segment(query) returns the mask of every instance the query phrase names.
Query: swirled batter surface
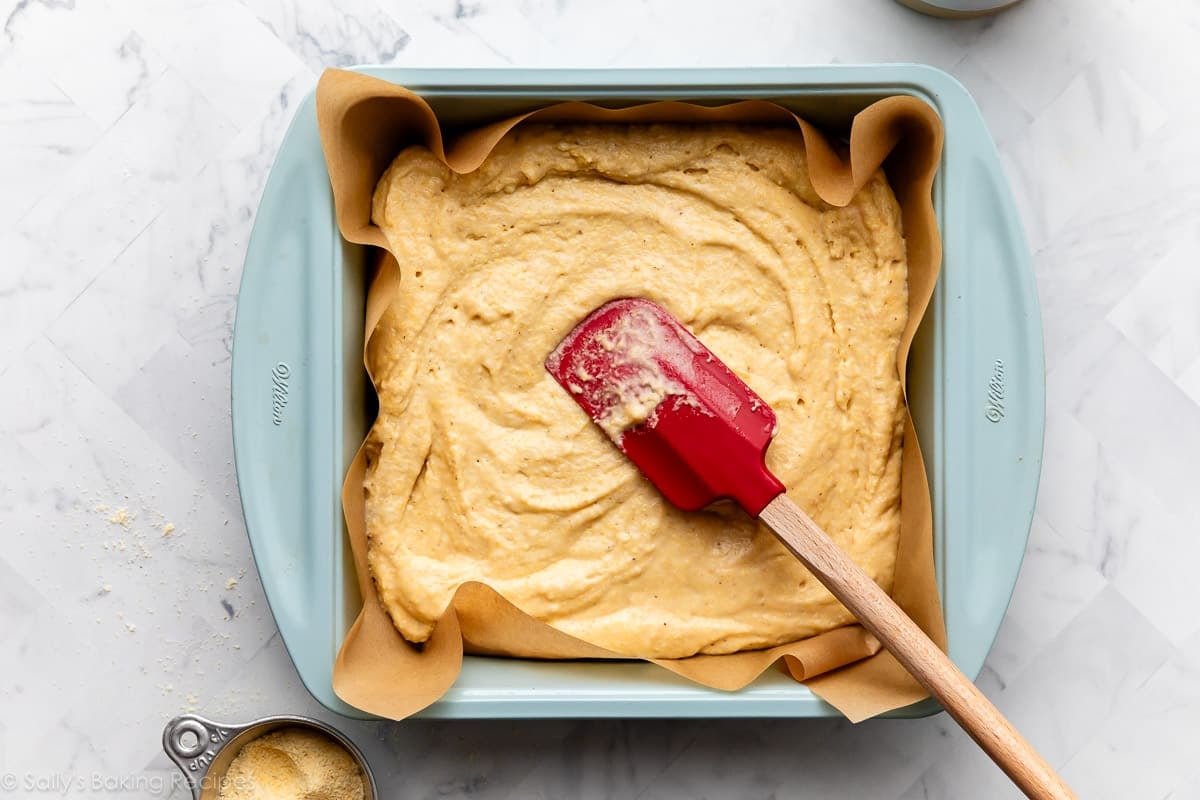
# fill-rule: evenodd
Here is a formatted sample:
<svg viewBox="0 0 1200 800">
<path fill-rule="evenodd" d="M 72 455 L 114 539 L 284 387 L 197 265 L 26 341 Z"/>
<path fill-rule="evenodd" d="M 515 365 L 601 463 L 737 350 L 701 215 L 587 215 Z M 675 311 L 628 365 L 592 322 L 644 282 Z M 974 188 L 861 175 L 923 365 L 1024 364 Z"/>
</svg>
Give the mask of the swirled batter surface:
<svg viewBox="0 0 1200 800">
<path fill-rule="evenodd" d="M 798 130 L 727 126 L 530 126 L 512 131 L 476 172 L 458 176 L 422 146 L 402 151 L 377 186 L 372 211 L 401 267 L 401 289 L 371 338 L 369 356 L 378 386 L 380 413 L 371 433 L 367 486 L 369 562 L 382 601 L 405 638 L 423 642 L 462 581 L 484 581 L 525 612 L 570 634 L 623 654 L 656 658 L 732 652 L 794 641 L 853 621 L 848 612 L 762 527 L 731 506 L 688 514 L 671 508 L 542 367 L 548 352 L 592 309 L 613 297 L 642 296 L 665 305 L 775 409 L 780 426 L 766 461 L 797 501 L 885 588 L 891 587 L 899 528 L 900 457 L 903 409 L 895 356 L 907 313 L 906 266 L 899 207 L 882 173 L 873 177 L 847 208 L 833 208 L 819 199 L 810 182 Z"/>
</svg>

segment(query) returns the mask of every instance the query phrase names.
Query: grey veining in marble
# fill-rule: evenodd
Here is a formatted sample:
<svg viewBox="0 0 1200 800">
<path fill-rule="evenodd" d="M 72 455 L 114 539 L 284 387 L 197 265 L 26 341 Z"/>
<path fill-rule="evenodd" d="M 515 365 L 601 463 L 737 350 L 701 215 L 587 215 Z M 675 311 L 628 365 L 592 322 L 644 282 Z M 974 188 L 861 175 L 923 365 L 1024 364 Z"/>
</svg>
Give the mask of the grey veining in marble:
<svg viewBox="0 0 1200 800">
<path fill-rule="evenodd" d="M 323 715 L 297 680 L 257 583 L 240 515 L 230 442 L 228 396 L 231 329 L 245 244 L 276 147 L 297 103 L 324 67 L 374 61 L 416 66 L 708 66 L 917 60 L 947 69 L 973 92 L 997 140 L 1034 249 L 1046 331 L 1048 407 L 1044 477 L 1027 559 L 980 685 L 1087 798 L 1200 799 L 1200 590 L 1200 159 L 1197 155 L 1200 6 L 1190 0 L 1031 0 L 993 19 L 951 23 L 922 17 L 886 0 L 831 3 L 533 0 L 0 0 L 0 706 L 0 796 L 187 796 L 157 744 L 163 721 L 184 710 L 237 720 L 285 710 Z M 944 716 L 914 721 L 502 721 L 344 725 L 366 747 L 388 796 L 510 798 L 1007 798 L 1015 791 Z"/>
</svg>

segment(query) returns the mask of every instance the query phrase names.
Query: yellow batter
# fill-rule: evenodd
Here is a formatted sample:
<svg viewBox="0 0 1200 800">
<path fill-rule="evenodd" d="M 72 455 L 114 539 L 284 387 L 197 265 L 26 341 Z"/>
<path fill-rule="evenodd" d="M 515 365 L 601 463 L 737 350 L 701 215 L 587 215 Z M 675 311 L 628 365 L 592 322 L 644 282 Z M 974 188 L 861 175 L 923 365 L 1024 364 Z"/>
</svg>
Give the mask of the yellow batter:
<svg viewBox="0 0 1200 800">
<path fill-rule="evenodd" d="M 763 528 L 732 507 L 685 514 L 670 506 L 542 367 L 547 354 L 589 311 L 613 297 L 642 296 L 665 305 L 776 410 L 780 427 L 766 460 L 794 498 L 885 588 L 891 587 L 898 534 L 902 401 L 895 356 L 907 313 L 906 266 L 899 207 L 882 174 L 875 175 L 847 208 L 831 208 L 817 197 L 808 179 L 801 134 L 787 129 L 720 126 L 530 126 L 511 132 L 476 173 L 456 176 L 424 147 L 405 149 L 381 178 L 372 214 L 401 265 L 401 290 L 374 333 L 369 352 L 379 389 L 380 417 L 371 432 L 367 488 L 369 561 L 382 601 L 405 638 L 423 642 L 462 581 L 486 582 L 525 612 L 570 634 L 623 654 L 656 658 L 732 652 L 792 641 L 846 624 L 853 619 Z"/>
</svg>

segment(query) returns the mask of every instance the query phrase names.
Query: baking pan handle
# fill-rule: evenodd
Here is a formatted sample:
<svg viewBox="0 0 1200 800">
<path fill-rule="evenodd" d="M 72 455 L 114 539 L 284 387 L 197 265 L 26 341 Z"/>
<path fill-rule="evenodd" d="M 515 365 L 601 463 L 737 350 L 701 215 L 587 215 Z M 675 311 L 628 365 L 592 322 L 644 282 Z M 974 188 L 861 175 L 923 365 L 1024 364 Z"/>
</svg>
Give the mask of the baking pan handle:
<svg viewBox="0 0 1200 800">
<path fill-rule="evenodd" d="M 1045 365 L 1040 314 L 1031 255 L 1010 188 L 994 144 L 975 105 L 965 92 L 944 92 L 943 102 L 959 104 L 956 128 L 946 138 L 947 152 L 955 167 L 944 174 L 944 196 L 956 202 L 944 205 L 942 294 L 944 372 L 954 378 L 945 385 L 944 431 L 957 467 L 943 475 L 944 529 L 968 533 L 953 555 L 947 553 L 943 573 L 948 596 L 972 598 L 970 602 L 946 609 L 951 656 L 967 676 L 978 675 L 1004 616 L 1027 545 L 1039 480 L 1045 420 Z"/>
<path fill-rule="evenodd" d="M 345 257 L 362 249 L 345 246 L 336 228 L 332 199 L 316 124 L 315 101 L 311 95 L 301 103 L 267 181 L 246 253 L 234 327 L 231 373 L 231 410 L 234 448 L 243 512 L 257 570 L 279 632 L 306 688 L 337 713 L 356 713 L 332 693 L 332 658 L 353 615 L 343 611 L 343 560 L 346 556 L 341 531 L 340 485 L 344 475 L 344 349 L 343 309 L 353 308 L 345 324 L 361 331 L 362 274 Z M 362 382 L 361 344 L 346 369 L 355 368 Z"/>
</svg>

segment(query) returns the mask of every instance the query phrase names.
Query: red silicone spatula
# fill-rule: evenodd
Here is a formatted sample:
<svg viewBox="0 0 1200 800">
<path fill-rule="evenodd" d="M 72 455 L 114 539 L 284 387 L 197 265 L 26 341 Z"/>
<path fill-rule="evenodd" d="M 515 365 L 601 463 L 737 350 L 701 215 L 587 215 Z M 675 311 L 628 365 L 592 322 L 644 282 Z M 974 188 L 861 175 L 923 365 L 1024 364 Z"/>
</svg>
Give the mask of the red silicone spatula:
<svg viewBox="0 0 1200 800">
<path fill-rule="evenodd" d="M 1060 777 L 956 666 L 861 568 L 847 555 L 785 494 L 785 487 L 767 470 L 763 457 L 777 426 L 775 414 L 756 394 L 660 305 L 644 299 L 630 298 L 611 301 L 593 311 L 568 334 L 545 361 L 548 371 L 672 503 L 685 510 L 697 510 L 720 498 L 733 498 L 746 512 L 761 519 L 780 540 L 942 705 L 1029 798 L 1075 798 Z"/>
</svg>

